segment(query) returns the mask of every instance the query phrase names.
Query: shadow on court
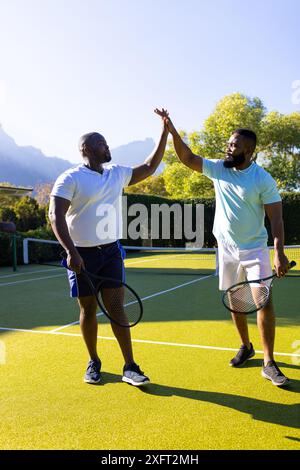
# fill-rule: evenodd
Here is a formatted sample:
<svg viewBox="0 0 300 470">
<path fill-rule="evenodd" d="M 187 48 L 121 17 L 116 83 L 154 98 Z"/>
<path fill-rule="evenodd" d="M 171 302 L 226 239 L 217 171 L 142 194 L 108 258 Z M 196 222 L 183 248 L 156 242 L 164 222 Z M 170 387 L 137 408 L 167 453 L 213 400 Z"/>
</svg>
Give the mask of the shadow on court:
<svg viewBox="0 0 300 470">
<path fill-rule="evenodd" d="M 243 396 L 224 393 L 196 390 L 192 390 L 156 384 L 148 384 L 147 386 L 139 388 L 138 391 L 155 396 L 169 397 L 174 396 L 195 400 L 202 402 L 206 402 L 233 409 L 237 411 L 251 415 L 254 420 L 256 420 L 289 427 L 300 428 L 300 403 L 289 405 L 279 403 L 275 403 Z M 118 375 L 104 372 L 102 373 L 103 381 L 103 386 L 107 383 L 119 383 L 122 378 Z M 284 390 L 300 393 L 300 381 L 293 380 L 291 385 Z"/>
<path fill-rule="evenodd" d="M 285 436 L 285 438 L 296 442 L 300 442 L 300 438 L 289 436 Z"/>
<path fill-rule="evenodd" d="M 262 359 L 250 359 L 243 367 L 243 369 L 254 367 L 261 368 L 262 366 Z M 276 363 L 278 366 L 279 367 L 299 370 L 300 372 L 300 366 L 295 364 L 287 364 L 289 363 L 279 362 L 275 356 Z"/>
</svg>

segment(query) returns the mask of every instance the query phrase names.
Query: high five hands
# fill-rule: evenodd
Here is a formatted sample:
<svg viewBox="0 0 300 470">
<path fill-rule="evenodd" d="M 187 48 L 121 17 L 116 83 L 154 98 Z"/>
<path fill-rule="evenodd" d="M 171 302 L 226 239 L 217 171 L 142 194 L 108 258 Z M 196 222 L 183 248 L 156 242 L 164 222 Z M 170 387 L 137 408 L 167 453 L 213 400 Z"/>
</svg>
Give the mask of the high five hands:
<svg viewBox="0 0 300 470">
<path fill-rule="evenodd" d="M 167 110 L 163 108 L 161 110 L 157 108 L 153 111 L 161 117 L 163 121 L 169 132 L 173 134 L 176 130 L 169 116 L 169 114 Z"/>
</svg>

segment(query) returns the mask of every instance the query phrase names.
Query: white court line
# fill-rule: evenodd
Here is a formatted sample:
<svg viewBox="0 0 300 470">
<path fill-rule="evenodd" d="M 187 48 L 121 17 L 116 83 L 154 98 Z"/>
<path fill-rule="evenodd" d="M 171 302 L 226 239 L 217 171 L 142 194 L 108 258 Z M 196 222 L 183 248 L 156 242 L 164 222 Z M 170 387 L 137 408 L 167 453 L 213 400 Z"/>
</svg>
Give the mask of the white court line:
<svg viewBox="0 0 300 470">
<path fill-rule="evenodd" d="M 190 284 L 209 278 L 214 276 L 212 275 L 208 275 L 210 276 L 207 276 L 195 279 L 182 284 L 163 291 L 158 292 L 145 297 L 141 298 L 142 301 L 150 299 L 155 297 L 175 290 Z M 56 332 L 73 325 L 79 324 L 79 320 L 76 321 L 60 327 L 50 331 L 52 332 Z M 97 314 L 97 316 L 102 315 L 102 312 L 101 312 Z"/>
<path fill-rule="evenodd" d="M 0 281 L 0 287 L 2 286 L 6 286 L 19 284 L 29 282 L 35 281 L 37 280 L 48 279 L 56 277 L 63 275 L 64 274 L 60 274 L 60 275 L 47 276 L 40 278 L 34 278 L 26 280 L 9 282 L 7 283 L 1 283 Z M 44 270 L 32 271 L 24 273 L 19 273 L 8 275 L 0 276 L 0 280 L 3 278 L 5 278 L 30 274 L 40 273 L 45 272 L 52 272 L 63 268 L 59 267 L 57 268 Z M 131 263 L 126 263 L 125 268 L 134 264 L 145 262 L 148 262 L 148 260 L 141 260 Z M 157 261 L 161 260 L 158 257 Z M 174 256 L 178 256 L 180 255 L 176 255 Z M 180 272 L 178 275 L 180 276 Z"/>
<path fill-rule="evenodd" d="M 7 275 L 2 275 L 0 276 L 0 280 L 5 278 L 9 278 L 13 277 L 39 273 L 57 271 L 55 270 L 62 269 L 62 267 L 58 266 L 57 268 L 53 267 L 55 268 L 40 270 L 28 271 L 24 272 L 11 274 Z M 155 261 L 160 261 L 162 260 L 161 256 L 160 258 L 153 258 L 149 257 L 149 258 L 133 261 L 129 258 L 125 260 L 125 267 L 137 264 Z M 171 259 L 182 256 L 182 254 L 169 254 L 171 255 L 166 254 L 165 256 L 164 254 L 164 259 Z M 187 258 L 190 260 L 195 260 L 199 261 L 199 258 Z"/>
<path fill-rule="evenodd" d="M 26 275 L 31 274 L 56 271 L 57 270 L 62 268 L 58 267 L 56 268 L 54 268 L 42 270 L 28 271 L 20 273 L 18 273 L 7 275 L 2 275 L 0 276 L 0 280 L 4 278 L 9 278 L 13 277 Z"/>
<path fill-rule="evenodd" d="M 148 340 L 132 339 L 132 342 L 146 344 L 160 345 L 167 346 L 180 347 L 202 349 L 208 350 L 225 351 L 238 351 L 238 349 L 234 348 L 219 347 L 215 346 L 210 346 L 194 344 L 167 342 Z M 8 328 L 0 327 L 0 330 L 9 331 L 24 332 L 36 334 L 41 334 L 58 335 L 76 337 L 82 337 L 82 335 L 80 334 L 61 332 L 46 331 L 25 329 Z M 274 352 L 274 355 L 282 356 L 295 357 L 300 357 L 300 354 L 287 353 L 281 352 Z M 109 337 L 97 336 L 98 339 L 114 341 L 118 341 L 113 337 Z M 256 350 L 256 353 L 263 354 L 263 351 L 259 350 Z"/>
<path fill-rule="evenodd" d="M 28 279 L 26 280 L 16 281 L 5 283 L 0 283 L 0 287 L 5 286 L 7 286 L 19 284 L 26 283 L 34 281 L 38 281 L 41 280 L 54 278 L 63 276 L 66 274 L 64 273 L 61 274 L 49 276 L 47 276 L 36 278 Z"/>
<path fill-rule="evenodd" d="M 2 275 L 0 276 L 0 280 L 5 278 L 9 278 L 13 277 L 22 276 L 26 275 L 39 273 L 50 272 L 60 270 L 62 269 L 62 267 L 58 267 L 56 268 L 46 269 L 42 270 L 28 271 L 20 273 L 16 273 L 7 275 Z M 145 260 L 141 260 L 132 262 L 126 262 L 125 268 L 134 264 L 149 262 L 149 259 Z M 161 258 L 156 258 L 158 259 L 151 259 L 151 261 L 161 261 Z"/>
</svg>

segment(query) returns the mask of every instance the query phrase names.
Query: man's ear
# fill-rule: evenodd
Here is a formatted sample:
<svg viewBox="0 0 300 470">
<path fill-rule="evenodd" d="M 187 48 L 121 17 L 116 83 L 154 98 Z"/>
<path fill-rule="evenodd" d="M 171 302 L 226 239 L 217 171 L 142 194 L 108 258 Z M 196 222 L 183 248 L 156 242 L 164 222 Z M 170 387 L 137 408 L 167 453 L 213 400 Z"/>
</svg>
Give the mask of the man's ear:
<svg viewBox="0 0 300 470">
<path fill-rule="evenodd" d="M 252 156 L 255 150 L 255 147 L 252 142 L 246 142 L 245 148 L 246 146 L 246 152 L 245 152 L 247 156 Z"/>
<path fill-rule="evenodd" d="M 90 151 L 89 147 L 85 144 L 83 144 L 82 147 L 82 152 L 83 156 L 88 156 L 90 155 Z"/>
</svg>

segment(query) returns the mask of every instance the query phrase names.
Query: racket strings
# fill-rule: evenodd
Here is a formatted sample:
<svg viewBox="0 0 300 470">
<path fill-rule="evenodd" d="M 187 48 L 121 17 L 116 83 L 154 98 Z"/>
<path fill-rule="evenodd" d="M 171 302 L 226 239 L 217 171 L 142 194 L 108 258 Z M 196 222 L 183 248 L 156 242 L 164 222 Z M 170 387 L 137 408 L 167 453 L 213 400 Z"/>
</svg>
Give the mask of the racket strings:
<svg viewBox="0 0 300 470">
<path fill-rule="evenodd" d="M 141 310 L 141 306 L 136 296 L 125 284 L 120 287 L 109 289 L 101 289 L 100 292 L 104 305 L 108 315 L 113 321 L 121 326 L 131 326 L 138 322 L 142 314 Z"/>
<path fill-rule="evenodd" d="M 244 313 L 250 313 L 259 310 L 265 306 L 268 301 L 270 290 L 269 286 L 262 283 L 258 284 L 257 282 L 252 284 L 250 283 L 246 283 L 241 286 L 228 290 L 224 298 L 225 305 L 233 312 Z"/>
</svg>

